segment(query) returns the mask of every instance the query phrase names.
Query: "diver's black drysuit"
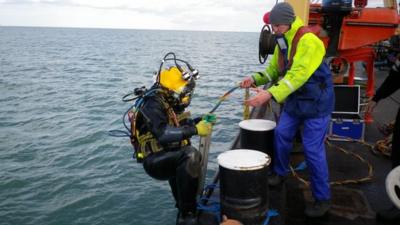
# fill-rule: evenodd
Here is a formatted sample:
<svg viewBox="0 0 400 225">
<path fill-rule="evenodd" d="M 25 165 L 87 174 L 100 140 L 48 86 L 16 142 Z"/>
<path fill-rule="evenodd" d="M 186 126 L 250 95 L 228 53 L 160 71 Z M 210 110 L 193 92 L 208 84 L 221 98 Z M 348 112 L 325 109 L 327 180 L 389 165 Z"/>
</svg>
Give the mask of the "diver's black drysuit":
<svg viewBox="0 0 400 225">
<path fill-rule="evenodd" d="M 189 118 L 184 120 L 179 123 L 180 127 L 170 126 L 168 123 L 169 119 L 167 110 L 162 102 L 161 92 L 154 95 L 145 97 L 143 106 L 141 107 L 136 126 L 139 132 L 143 133 L 149 131 L 154 135 L 158 142 L 164 149 L 158 152 L 149 154 L 143 161 L 143 166 L 148 175 L 159 180 L 168 180 L 179 212 L 184 216 L 190 213 L 194 214 L 196 211 L 196 195 L 198 187 L 198 181 L 201 170 L 201 154 L 195 148 L 191 146 L 188 139 L 184 145 L 181 143 L 192 136 L 197 134 L 197 130 L 195 126 L 195 121 Z M 178 115 L 184 111 L 184 107 L 175 107 L 174 112 Z"/>
</svg>

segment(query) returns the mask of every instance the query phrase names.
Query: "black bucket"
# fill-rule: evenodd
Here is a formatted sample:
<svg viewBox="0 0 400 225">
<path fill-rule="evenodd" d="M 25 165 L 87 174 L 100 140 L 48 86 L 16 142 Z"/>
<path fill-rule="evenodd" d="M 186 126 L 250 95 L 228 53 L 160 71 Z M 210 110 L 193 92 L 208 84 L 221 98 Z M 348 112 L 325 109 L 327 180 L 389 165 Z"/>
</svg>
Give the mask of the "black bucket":
<svg viewBox="0 0 400 225">
<path fill-rule="evenodd" d="M 237 220 L 241 222 L 245 225 L 261 225 L 265 219 L 269 204 L 267 176 L 268 172 L 268 166 L 271 160 L 267 154 L 259 151 L 243 149 L 238 149 L 225 152 L 219 155 L 218 159 L 220 179 L 220 194 L 221 216 L 224 215 L 229 218 Z"/>
<path fill-rule="evenodd" d="M 273 142 L 274 136 L 274 132 L 276 125 L 275 121 L 260 119 L 250 119 L 248 120 L 244 120 L 239 123 L 240 131 L 240 145 L 242 149 L 251 149 L 260 151 L 265 153 L 269 155 L 272 160 L 274 155 L 273 153 L 274 151 Z"/>
</svg>

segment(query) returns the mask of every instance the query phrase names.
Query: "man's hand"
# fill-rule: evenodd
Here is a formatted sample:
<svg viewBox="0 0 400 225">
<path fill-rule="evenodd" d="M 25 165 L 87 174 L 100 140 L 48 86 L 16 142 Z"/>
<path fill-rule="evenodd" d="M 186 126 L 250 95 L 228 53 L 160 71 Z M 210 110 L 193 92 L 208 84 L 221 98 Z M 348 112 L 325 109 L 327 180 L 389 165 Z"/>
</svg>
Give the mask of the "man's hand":
<svg viewBox="0 0 400 225">
<path fill-rule="evenodd" d="M 252 88 L 251 90 L 256 92 L 257 93 L 254 97 L 247 99 L 249 100 L 244 101 L 244 104 L 255 107 L 259 106 L 267 102 L 272 98 L 272 94 L 271 93 L 267 91 L 262 89 L 263 88 Z"/>
<path fill-rule="evenodd" d="M 249 76 L 245 78 L 241 81 L 240 86 L 242 88 L 247 88 L 251 87 L 254 83 L 254 81 L 252 77 L 250 76 Z"/>
<path fill-rule="evenodd" d="M 377 102 L 373 101 L 372 98 L 370 98 L 367 105 L 366 109 L 366 113 L 370 113 L 368 114 L 372 113 L 377 104 Z"/>
<path fill-rule="evenodd" d="M 236 220 L 230 219 L 229 219 L 224 215 L 222 216 L 223 220 L 222 223 L 219 225 L 243 225 L 242 223 Z"/>
</svg>

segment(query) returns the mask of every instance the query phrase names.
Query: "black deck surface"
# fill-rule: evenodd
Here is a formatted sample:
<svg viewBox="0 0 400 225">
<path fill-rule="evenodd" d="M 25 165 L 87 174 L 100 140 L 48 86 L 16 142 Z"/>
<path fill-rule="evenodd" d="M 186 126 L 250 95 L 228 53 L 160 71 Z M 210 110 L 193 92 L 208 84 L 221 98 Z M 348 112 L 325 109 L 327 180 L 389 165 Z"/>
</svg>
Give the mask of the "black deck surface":
<svg viewBox="0 0 400 225">
<path fill-rule="evenodd" d="M 386 193 L 384 184 L 386 176 L 391 168 L 391 163 L 389 157 L 379 154 L 375 154 L 365 145 L 355 142 L 351 142 L 335 141 L 330 143 L 334 146 L 327 146 L 327 156 L 329 165 L 330 181 L 354 180 L 368 176 L 368 167 L 367 162 L 373 167 L 373 176 L 372 180 L 361 183 L 354 184 L 336 185 L 332 185 L 332 208 L 326 216 L 318 219 L 310 219 L 305 217 L 304 212 L 305 206 L 311 202 L 311 195 L 308 187 L 291 175 L 284 184 L 276 188 L 270 188 L 269 192 L 270 204 L 269 208 L 278 210 L 279 216 L 271 218 L 270 224 L 283 225 L 299 225 L 306 224 L 315 225 L 319 224 L 324 225 L 360 225 L 369 225 L 386 224 L 375 219 L 376 211 L 387 209 L 392 205 Z M 373 144 L 378 140 L 383 139 L 384 135 L 378 130 L 378 127 L 395 119 L 400 100 L 400 92 L 397 92 L 389 98 L 382 100 L 376 108 L 373 114 L 374 118 L 374 122 L 366 125 L 365 134 L 365 142 Z M 297 151 L 291 155 L 292 164 L 294 166 L 303 161 L 303 155 L 301 151 L 301 145 L 299 145 Z M 208 213 L 203 213 L 200 218 L 201 224 L 217 224 L 214 216 Z M 376 87 L 380 86 L 388 72 L 386 71 L 375 70 L 376 83 Z M 262 109 L 258 109 L 258 116 L 256 112 L 252 112 L 252 118 L 256 118 L 262 116 L 267 119 L 273 119 L 273 115 L 269 113 L 263 114 Z M 367 161 L 363 162 L 357 158 L 350 154 L 346 154 L 341 151 L 337 150 L 336 146 L 343 147 L 346 151 L 356 153 Z M 302 171 L 297 174 L 307 180 L 307 171 Z M 211 196 L 218 199 L 218 190 Z M 232 149 L 240 147 L 240 143 L 235 143 Z M 400 221 L 392 224 L 400 225 Z"/>
</svg>

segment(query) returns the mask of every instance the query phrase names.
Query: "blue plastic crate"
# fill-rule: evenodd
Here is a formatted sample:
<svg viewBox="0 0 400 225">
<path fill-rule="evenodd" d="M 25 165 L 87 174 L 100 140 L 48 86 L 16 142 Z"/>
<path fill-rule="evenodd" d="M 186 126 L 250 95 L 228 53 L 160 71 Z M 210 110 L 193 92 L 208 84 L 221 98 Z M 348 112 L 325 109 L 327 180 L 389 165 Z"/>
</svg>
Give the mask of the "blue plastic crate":
<svg viewBox="0 0 400 225">
<path fill-rule="evenodd" d="M 359 119 L 350 119 L 332 118 L 329 131 L 329 139 L 332 140 L 348 141 L 355 140 L 364 141 L 365 124 L 363 120 Z"/>
<path fill-rule="evenodd" d="M 361 119 L 359 114 L 360 112 L 360 85 L 334 85 L 335 97 L 335 109 L 332 115 L 332 119 L 330 124 L 329 133 L 329 140 L 339 140 L 343 141 L 358 140 L 363 141 L 364 139 L 365 125 L 364 120 Z"/>
</svg>

